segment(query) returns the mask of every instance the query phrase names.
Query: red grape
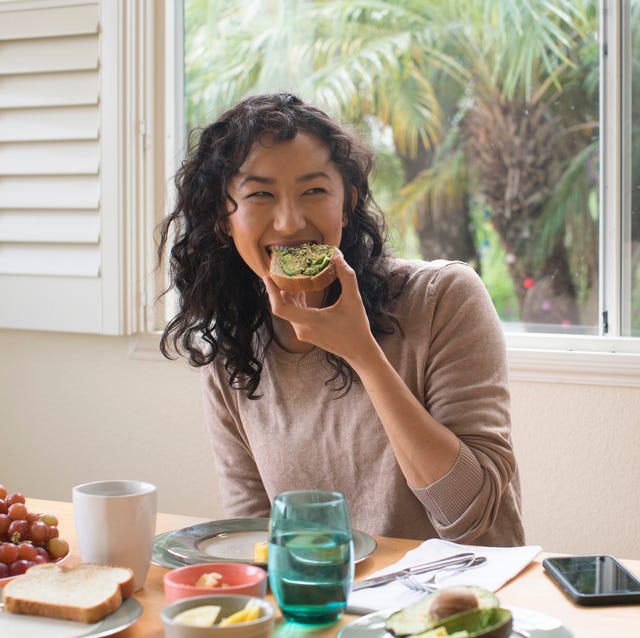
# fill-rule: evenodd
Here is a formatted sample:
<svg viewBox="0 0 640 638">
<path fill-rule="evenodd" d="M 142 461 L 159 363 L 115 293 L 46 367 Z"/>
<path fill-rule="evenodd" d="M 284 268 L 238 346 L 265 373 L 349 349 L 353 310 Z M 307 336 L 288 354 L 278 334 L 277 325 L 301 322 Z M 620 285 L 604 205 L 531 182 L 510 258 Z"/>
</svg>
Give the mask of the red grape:
<svg viewBox="0 0 640 638">
<path fill-rule="evenodd" d="M 15 503 L 10 505 L 8 509 L 8 514 L 12 520 L 26 520 L 28 512 L 26 505 L 23 503 Z"/>
<path fill-rule="evenodd" d="M 22 542 L 18 547 L 19 551 L 18 555 L 19 559 L 23 559 L 29 561 L 34 561 L 38 555 L 36 548 L 31 544 L 26 542 Z"/>
<path fill-rule="evenodd" d="M 10 540 L 16 543 L 24 540 L 28 540 L 29 529 L 29 525 L 26 520 L 12 520 L 9 526 L 8 533 Z"/>
<path fill-rule="evenodd" d="M 5 499 L 9 506 L 15 503 L 20 503 L 24 504 L 26 501 L 25 497 L 20 493 L 11 493 Z"/>
<path fill-rule="evenodd" d="M 50 526 L 48 529 L 49 536 L 48 537 L 49 539 L 54 538 L 58 538 L 59 536 L 59 532 L 58 528 L 54 526 Z"/>
<path fill-rule="evenodd" d="M 50 557 L 45 547 L 36 547 L 36 549 L 37 555 L 43 558 L 47 561 L 49 561 Z"/>
<path fill-rule="evenodd" d="M 4 563 L 0 562 L 0 579 L 5 578 L 9 576 L 9 566 Z"/>
<path fill-rule="evenodd" d="M 7 497 L 8 493 L 8 492 L 5 486 L 1 484 L 0 485 L 0 497 L 1 499 L 5 499 Z"/>
<path fill-rule="evenodd" d="M 0 515 L 0 536 L 7 534 L 11 521 L 10 517 L 5 512 Z"/>
<path fill-rule="evenodd" d="M 35 564 L 34 562 L 25 560 L 24 559 L 20 559 L 15 561 L 9 565 L 10 576 L 15 576 L 23 574 L 27 569 Z"/>
<path fill-rule="evenodd" d="M 49 539 L 50 535 L 50 529 L 44 522 L 40 521 L 36 521 L 30 525 L 29 532 L 29 536 L 31 541 L 36 545 L 42 545 Z"/>
<path fill-rule="evenodd" d="M 8 511 L 8 507 L 9 507 L 5 500 L 2 498 L 0 498 L 0 514 L 6 514 Z"/>
<path fill-rule="evenodd" d="M 0 544 L 0 562 L 8 565 L 12 563 L 18 559 L 19 554 L 19 550 L 18 545 L 10 542 L 4 542 Z"/>
</svg>

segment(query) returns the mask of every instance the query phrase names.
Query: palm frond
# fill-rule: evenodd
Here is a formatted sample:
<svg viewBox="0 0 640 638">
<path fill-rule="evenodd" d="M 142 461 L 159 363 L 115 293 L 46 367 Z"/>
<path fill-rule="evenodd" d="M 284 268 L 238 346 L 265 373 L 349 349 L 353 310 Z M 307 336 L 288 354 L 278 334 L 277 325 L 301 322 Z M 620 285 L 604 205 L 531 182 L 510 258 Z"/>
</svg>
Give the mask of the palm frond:
<svg viewBox="0 0 640 638">
<path fill-rule="evenodd" d="M 540 264 L 551 250 L 558 237 L 563 235 L 567 229 L 573 229 L 574 248 L 580 255 L 593 249 L 593 233 L 597 228 L 597 221 L 584 214 L 589 208 L 589 198 L 595 187 L 593 180 L 589 175 L 587 169 L 588 162 L 598 150 L 598 142 L 594 142 L 580 150 L 571 160 L 557 183 L 536 224 L 535 241 L 532 245 L 532 256 L 535 263 Z"/>
<path fill-rule="evenodd" d="M 421 172 L 401 189 L 389 206 L 390 214 L 403 221 L 407 224 L 411 223 L 415 224 L 418 213 L 425 200 L 430 201 L 433 205 L 436 201 L 443 202 L 458 197 L 461 192 L 465 192 L 469 178 L 467 165 L 463 150 L 459 145 L 456 129 L 449 129 L 449 134 L 440 147 L 432 165 Z"/>
</svg>

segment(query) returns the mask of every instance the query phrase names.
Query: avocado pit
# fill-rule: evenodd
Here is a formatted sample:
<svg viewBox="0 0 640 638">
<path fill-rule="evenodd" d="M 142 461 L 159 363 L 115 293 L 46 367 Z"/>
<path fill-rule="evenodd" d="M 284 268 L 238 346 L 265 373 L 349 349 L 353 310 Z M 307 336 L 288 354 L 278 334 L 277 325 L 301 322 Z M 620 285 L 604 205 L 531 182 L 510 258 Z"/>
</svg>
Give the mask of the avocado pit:
<svg viewBox="0 0 640 638">
<path fill-rule="evenodd" d="M 479 603 L 473 592 L 466 588 L 450 588 L 440 592 L 434 599 L 430 609 L 430 613 L 434 619 L 440 620 L 461 612 L 477 608 Z"/>
</svg>

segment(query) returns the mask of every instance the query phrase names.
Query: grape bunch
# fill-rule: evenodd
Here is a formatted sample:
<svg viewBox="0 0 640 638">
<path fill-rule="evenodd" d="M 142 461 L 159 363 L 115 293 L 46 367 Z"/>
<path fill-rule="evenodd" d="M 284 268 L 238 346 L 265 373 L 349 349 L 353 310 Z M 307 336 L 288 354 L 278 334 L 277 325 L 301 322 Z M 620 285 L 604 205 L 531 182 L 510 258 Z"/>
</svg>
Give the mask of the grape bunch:
<svg viewBox="0 0 640 638">
<path fill-rule="evenodd" d="M 9 493 L 4 486 L 0 484 L 0 578 L 22 575 L 29 567 L 36 564 L 55 561 L 66 555 L 70 549 L 67 541 L 59 537 L 58 520 L 54 515 L 30 513 L 25 503 L 25 497 L 19 493 Z"/>
</svg>

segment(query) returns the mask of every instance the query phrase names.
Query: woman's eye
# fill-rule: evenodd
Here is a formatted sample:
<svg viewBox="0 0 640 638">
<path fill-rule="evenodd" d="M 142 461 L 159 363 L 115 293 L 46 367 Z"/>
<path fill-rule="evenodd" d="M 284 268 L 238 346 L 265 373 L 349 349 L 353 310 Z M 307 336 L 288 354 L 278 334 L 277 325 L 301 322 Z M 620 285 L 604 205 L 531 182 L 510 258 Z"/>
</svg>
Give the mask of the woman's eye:
<svg viewBox="0 0 640 638">
<path fill-rule="evenodd" d="M 246 197 L 249 198 L 263 198 L 270 197 L 271 193 L 267 191 L 259 191 L 251 193 Z"/>
<path fill-rule="evenodd" d="M 305 194 L 309 194 L 313 195 L 317 194 L 326 193 L 326 189 L 322 187 L 314 187 L 305 191 Z"/>
</svg>

